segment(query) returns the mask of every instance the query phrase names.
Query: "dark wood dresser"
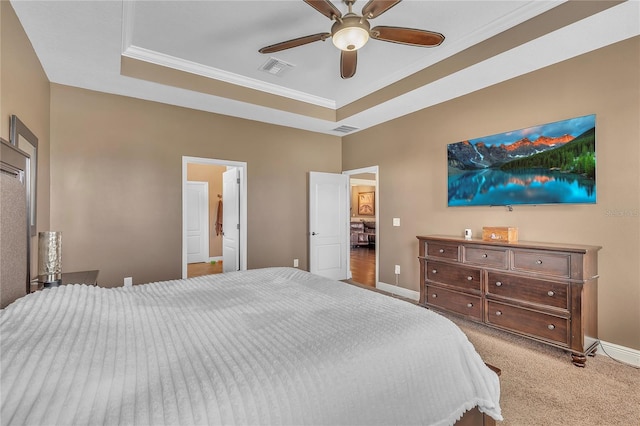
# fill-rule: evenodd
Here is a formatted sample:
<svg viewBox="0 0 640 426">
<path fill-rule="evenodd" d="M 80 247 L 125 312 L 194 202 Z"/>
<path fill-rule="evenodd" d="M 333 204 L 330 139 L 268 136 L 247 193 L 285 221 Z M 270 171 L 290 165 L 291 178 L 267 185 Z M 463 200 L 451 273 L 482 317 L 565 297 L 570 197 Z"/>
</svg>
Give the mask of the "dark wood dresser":
<svg viewBox="0 0 640 426">
<path fill-rule="evenodd" d="M 527 242 L 501 243 L 444 236 L 418 236 L 419 244 L 420 279 L 420 304 L 428 308 L 456 314 L 487 325 L 514 333 L 570 351 L 574 365 L 584 367 L 587 355 L 594 354 L 599 343 L 597 329 L 597 252 L 602 247 L 581 245 Z"/>
</svg>

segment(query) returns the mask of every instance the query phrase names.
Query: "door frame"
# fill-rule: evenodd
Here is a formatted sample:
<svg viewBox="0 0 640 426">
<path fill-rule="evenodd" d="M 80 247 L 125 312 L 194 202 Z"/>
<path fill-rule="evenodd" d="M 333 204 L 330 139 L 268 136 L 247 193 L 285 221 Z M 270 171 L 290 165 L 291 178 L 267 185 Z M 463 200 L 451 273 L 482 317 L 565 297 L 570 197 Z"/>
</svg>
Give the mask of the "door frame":
<svg viewBox="0 0 640 426">
<path fill-rule="evenodd" d="M 182 279 L 187 278 L 186 218 L 186 197 L 187 175 L 187 168 L 188 164 L 214 165 L 232 167 L 238 168 L 240 172 L 240 209 L 239 213 L 240 227 L 240 234 L 239 238 L 240 248 L 239 252 L 240 256 L 240 261 L 239 266 L 241 270 L 247 270 L 247 163 L 243 162 L 199 157 L 182 156 Z"/>
<path fill-rule="evenodd" d="M 375 174 L 375 219 L 376 223 L 375 238 L 375 259 L 376 263 L 375 268 L 375 282 L 376 288 L 378 288 L 379 280 L 379 263 L 380 243 L 379 230 L 380 226 L 379 217 L 379 204 L 380 200 L 379 191 L 379 181 L 380 183 L 379 169 L 378 165 L 371 166 L 362 168 L 343 171 L 342 173 L 350 176 L 365 173 L 370 173 Z M 350 258 L 351 244 L 348 244 L 347 261 L 348 275 L 351 280 Z M 348 222 L 349 224 L 351 220 L 350 212 L 346 212 L 349 215 Z M 349 185 L 349 192 L 351 189 L 351 185 Z"/>
</svg>

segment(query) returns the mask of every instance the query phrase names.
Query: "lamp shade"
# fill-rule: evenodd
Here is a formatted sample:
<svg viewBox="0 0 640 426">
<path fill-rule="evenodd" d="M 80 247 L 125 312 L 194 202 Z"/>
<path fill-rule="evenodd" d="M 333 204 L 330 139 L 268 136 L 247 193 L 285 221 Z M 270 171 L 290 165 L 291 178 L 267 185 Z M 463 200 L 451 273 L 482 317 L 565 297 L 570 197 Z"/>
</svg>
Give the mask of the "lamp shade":
<svg viewBox="0 0 640 426">
<path fill-rule="evenodd" d="M 38 245 L 38 268 L 39 280 L 43 282 L 45 286 L 54 286 L 61 283 L 62 272 L 61 255 L 61 243 L 62 233 L 57 231 L 47 231 L 43 232 L 39 232 Z"/>
<path fill-rule="evenodd" d="M 332 41 L 335 46 L 341 50 L 348 51 L 358 50 L 366 44 L 369 38 L 370 27 L 368 21 L 356 15 L 346 15 L 342 20 L 335 23 L 332 28 Z"/>
<path fill-rule="evenodd" d="M 360 49 L 368 41 L 369 33 L 361 27 L 348 27 L 340 30 L 331 38 L 335 46 L 342 50 L 348 51 Z"/>
</svg>

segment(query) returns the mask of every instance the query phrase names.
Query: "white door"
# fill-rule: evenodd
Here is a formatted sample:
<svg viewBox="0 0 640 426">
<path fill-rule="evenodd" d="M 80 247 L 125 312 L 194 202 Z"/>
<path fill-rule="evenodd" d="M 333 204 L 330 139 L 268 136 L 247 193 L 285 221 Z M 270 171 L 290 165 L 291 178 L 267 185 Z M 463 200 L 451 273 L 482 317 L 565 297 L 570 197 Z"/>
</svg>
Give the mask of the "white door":
<svg viewBox="0 0 640 426">
<path fill-rule="evenodd" d="M 240 209 L 240 175 L 237 168 L 231 168 L 223 173 L 223 211 L 222 218 L 223 224 L 222 228 L 223 234 L 222 242 L 223 248 L 223 272 L 236 271 L 240 269 L 239 261 L 240 223 L 239 217 Z"/>
<path fill-rule="evenodd" d="M 310 272 L 337 280 L 347 279 L 348 233 L 348 189 L 349 179 L 347 175 L 316 172 L 310 172 L 309 180 L 310 184 L 309 195 L 309 234 Z"/>
<path fill-rule="evenodd" d="M 209 258 L 209 216 L 208 193 L 208 182 L 203 182 L 189 181 L 187 184 L 187 209 L 186 213 L 187 217 L 187 263 L 195 263 L 206 262 Z"/>
</svg>

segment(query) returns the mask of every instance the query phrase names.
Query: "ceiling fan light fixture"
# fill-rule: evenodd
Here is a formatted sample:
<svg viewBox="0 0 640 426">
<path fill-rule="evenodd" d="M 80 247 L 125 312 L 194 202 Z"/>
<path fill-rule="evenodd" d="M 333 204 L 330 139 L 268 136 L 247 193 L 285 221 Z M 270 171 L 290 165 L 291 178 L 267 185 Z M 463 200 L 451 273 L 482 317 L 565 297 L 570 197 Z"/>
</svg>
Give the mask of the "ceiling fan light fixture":
<svg viewBox="0 0 640 426">
<path fill-rule="evenodd" d="M 349 79 L 355 75 L 357 67 L 358 51 L 372 38 L 376 40 L 413 46 L 432 47 L 440 45 L 444 39 L 443 35 L 436 32 L 405 27 L 385 26 L 377 26 L 372 29 L 368 20 L 378 17 L 402 1 L 400 0 L 369 0 L 362 9 L 361 16 L 352 11 L 355 0 L 342 0 L 348 7 L 348 11 L 345 15 L 329 0 L 302 0 L 326 17 L 334 21 L 330 32 L 324 32 L 292 39 L 261 48 L 259 52 L 263 54 L 268 54 L 304 45 L 318 41 L 324 41 L 328 38 L 332 37 L 332 42 L 340 51 L 340 76 L 344 79 Z"/>
<path fill-rule="evenodd" d="M 335 23 L 332 28 L 332 43 L 339 49 L 345 51 L 352 51 L 357 50 L 364 46 L 369 39 L 370 33 L 370 26 L 367 20 L 355 15 L 353 16 L 345 16 L 342 20 Z"/>
</svg>

